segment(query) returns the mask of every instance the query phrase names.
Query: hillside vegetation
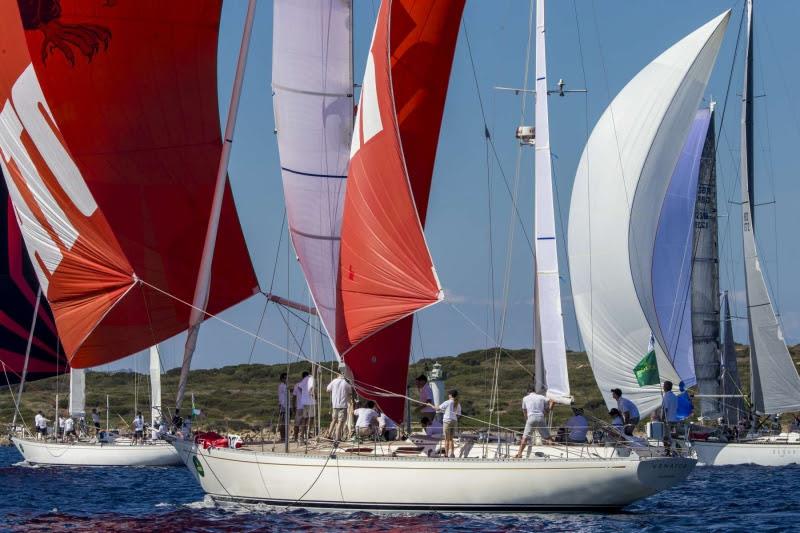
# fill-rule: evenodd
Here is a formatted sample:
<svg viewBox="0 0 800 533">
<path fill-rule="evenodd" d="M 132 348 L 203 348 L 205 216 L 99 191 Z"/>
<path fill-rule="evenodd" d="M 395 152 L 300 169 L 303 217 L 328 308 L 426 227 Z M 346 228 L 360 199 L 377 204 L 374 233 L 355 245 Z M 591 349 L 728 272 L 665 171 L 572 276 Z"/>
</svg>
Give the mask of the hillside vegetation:
<svg viewBox="0 0 800 533">
<path fill-rule="evenodd" d="M 253 364 L 228 366 L 217 369 L 192 371 L 185 406 L 190 406 L 189 394 L 193 394 L 196 405 L 206 415 L 198 421 L 200 427 L 232 431 L 269 429 L 277 422 L 277 405 L 276 390 L 280 373 L 287 371 L 287 364 L 270 365 Z M 446 387 L 459 389 L 464 414 L 485 420 L 490 418 L 489 408 L 497 349 L 466 352 L 454 357 L 442 357 L 419 360 L 409 367 L 409 381 L 412 397 L 417 397 L 412 378 L 432 368 L 434 361 L 441 363 L 446 373 Z M 126 428 L 134 415 L 134 409 L 142 409 L 148 420 L 149 384 L 147 376 L 128 372 L 87 372 L 87 410 L 96 405 L 105 419 L 106 394 L 110 403 L 110 423 L 112 427 Z M 503 350 L 499 357 L 498 381 L 500 392 L 498 411 L 493 414 L 492 421 L 496 422 L 499 413 L 501 426 L 517 427 L 523 424 L 520 400 L 532 378 L 533 351 L 527 349 L 517 350 Z M 24 421 L 30 425 L 36 411 L 42 409 L 51 420 L 54 415 L 56 393 L 63 410 L 68 406 L 69 376 L 61 376 L 27 384 L 21 406 Z M 607 411 L 592 374 L 586 353 L 569 352 L 568 359 L 571 387 L 577 404 L 597 418 L 607 419 Z M 168 407 L 174 402 L 179 372 L 173 368 L 162 378 L 163 404 Z M 6 386 L 0 389 L 0 427 L 10 423 L 13 415 L 13 400 Z M 744 391 L 749 390 L 747 347 L 740 346 L 738 360 Z M 298 382 L 302 371 L 311 369 L 308 363 L 296 363 L 288 366 L 290 385 Z M 572 414 L 567 407 L 557 407 L 553 422 L 558 423 Z M 328 398 L 323 393 L 323 423 L 327 426 Z M 331 372 L 323 371 L 321 377 L 322 388 L 331 380 Z M 795 362 L 800 361 L 800 348 L 796 346 L 791 349 Z M 465 421 L 464 426 L 476 425 Z"/>
</svg>

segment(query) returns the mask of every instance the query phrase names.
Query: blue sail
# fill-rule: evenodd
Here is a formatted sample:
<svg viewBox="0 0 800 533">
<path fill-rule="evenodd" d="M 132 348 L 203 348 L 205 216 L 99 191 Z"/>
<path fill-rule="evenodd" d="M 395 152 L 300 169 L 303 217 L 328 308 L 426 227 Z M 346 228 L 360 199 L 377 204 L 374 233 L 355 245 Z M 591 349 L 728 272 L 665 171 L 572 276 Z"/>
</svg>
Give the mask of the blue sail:
<svg viewBox="0 0 800 533">
<path fill-rule="evenodd" d="M 694 240 L 694 216 L 701 157 L 710 121 L 711 113 L 707 108 L 698 111 L 673 173 L 661 210 L 654 248 L 652 271 L 654 298 L 659 327 L 665 343 L 665 350 L 675 369 L 688 388 L 696 383 L 693 355 L 691 313 L 691 280 Z"/>
</svg>

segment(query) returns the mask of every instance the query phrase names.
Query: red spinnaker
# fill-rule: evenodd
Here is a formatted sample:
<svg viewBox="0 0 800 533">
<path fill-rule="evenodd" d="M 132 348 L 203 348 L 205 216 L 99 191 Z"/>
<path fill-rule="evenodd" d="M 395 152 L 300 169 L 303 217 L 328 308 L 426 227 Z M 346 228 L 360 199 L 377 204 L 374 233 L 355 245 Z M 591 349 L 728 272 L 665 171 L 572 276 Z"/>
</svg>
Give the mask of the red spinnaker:
<svg viewBox="0 0 800 533">
<path fill-rule="evenodd" d="M 423 229 L 441 121 L 464 2 L 460 0 L 434 2 L 414 0 L 385 0 L 381 6 L 365 75 L 354 133 L 343 218 L 340 261 L 336 343 L 354 376 L 358 390 L 363 396 L 375 399 L 388 416 L 396 420 L 402 419 L 405 395 L 414 312 L 439 301 L 442 295 L 423 233 Z"/>
<path fill-rule="evenodd" d="M 0 159 L 25 242 L 40 281 L 51 304 L 60 337 L 73 367 L 98 366 L 133 353 L 187 329 L 189 307 L 137 281 L 142 280 L 182 300 L 192 301 L 221 149 L 216 69 L 220 0 L 133 1 L 75 0 L 20 0 L 0 4 L 0 49 L 5 51 L 0 67 Z M 252 295 L 257 285 L 229 187 L 225 194 L 207 311 L 216 313 Z"/>
<path fill-rule="evenodd" d="M 0 258 L 0 385 L 19 383 L 24 367 L 25 354 L 34 312 L 39 284 L 22 239 L 13 209 L 10 202 L 4 181 L 0 179 L 0 251 L 6 255 Z M 57 334 L 51 311 L 45 298 L 41 298 L 32 340 L 26 382 L 65 373 L 69 368 L 63 352 L 59 350 Z"/>
</svg>

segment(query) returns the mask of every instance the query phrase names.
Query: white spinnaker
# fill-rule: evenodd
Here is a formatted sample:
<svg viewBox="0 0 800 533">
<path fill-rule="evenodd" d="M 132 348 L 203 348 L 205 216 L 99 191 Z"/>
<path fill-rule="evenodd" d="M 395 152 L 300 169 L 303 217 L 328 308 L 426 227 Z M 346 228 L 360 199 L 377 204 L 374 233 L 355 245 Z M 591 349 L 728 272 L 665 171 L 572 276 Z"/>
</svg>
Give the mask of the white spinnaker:
<svg viewBox="0 0 800 533">
<path fill-rule="evenodd" d="M 274 0 L 272 82 L 275 119 L 288 221 L 293 244 L 323 325 L 329 335 L 335 333 L 336 299 L 341 220 L 353 127 L 352 16 L 352 0 Z"/>
<path fill-rule="evenodd" d="M 642 417 L 660 405 L 661 397 L 658 385 L 639 387 L 632 370 L 645 354 L 650 334 L 658 332 L 656 350 L 661 378 L 677 381 L 678 377 L 665 354 L 656 316 L 651 283 L 652 250 L 660 211 L 669 181 L 715 62 L 729 18 L 729 10 L 674 45 L 643 69 L 613 100 L 596 125 L 584 150 L 575 178 L 570 211 L 568 248 L 574 300 L 578 322 L 596 380 L 608 406 L 616 406 L 609 389 L 617 387 L 638 406 Z"/>
<path fill-rule="evenodd" d="M 74 417 L 85 417 L 85 369 L 70 369 L 70 385 L 69 408 L 70 415 Z"/>
<path fill-rule="evenodd" d="M 149 367 L 150 375 L 151 428 L 157 428 L 159 419 L 162 417 L 161 410 L 162 403 L 161 398 L 161 370 L 160 359 L 157 345 L 150 347 L 150 363 Z"/>
<path fill-rule="evenodd" d="M 546 48 L 544 0 L 537 0 L 536 13 L 536 41 L 535 162 L 535 294 L 534 303 L 536 359 L 536 380 L 537 392 L 546 387 L 548 397 L 560 403 L 571 403 L 562 313 L 552 182 L 551 153 L 549 141 L 548 86 L 546 71 Z"/>
</svg>

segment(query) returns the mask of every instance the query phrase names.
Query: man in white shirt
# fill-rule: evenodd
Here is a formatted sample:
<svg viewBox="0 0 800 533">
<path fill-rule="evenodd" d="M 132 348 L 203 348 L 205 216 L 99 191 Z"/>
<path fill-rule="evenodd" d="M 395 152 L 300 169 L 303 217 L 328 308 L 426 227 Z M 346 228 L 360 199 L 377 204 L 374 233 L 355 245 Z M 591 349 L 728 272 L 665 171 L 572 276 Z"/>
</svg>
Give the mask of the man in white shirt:
<svg viewBox="0 0 800 533">
<path fill-rule="evenodd" d="M 65 426 L 65 417 L 63 416 L 59 416 L 58 419 L 58 437 L 63 438 L 64 434 Z"/>
<path fill-rule="evenodd" d="M 133 428 L 134 432 L 133 443 L 136 444 L 137 442 L 142 444 L 144 443 L 144 439 L 143 435 L 144 431 L 144 420 L 141 411 L 138 411 L 133 421 Z"/>
<path fill-rule="evenodd" d="M 303 372 L 301 380 L 293 387 L 292 394 L 294 398 L 295 406 L 295 414 L 293 432 L 293 438 L 296 443 L 298 441 L 300 428 L 303 421 L 303 412 L 302 391 L 301 384 L 303 379 L 308 376 L 308 372 Z"/>
<path fill-rule="evenodd" d="M 289 403 L 287 387 L 287 373 L 281 373 L 279 377 L 279 383 L 277 388 L 277 392 L 279 407 L 279 422 L 278 420 L 280 441 L 285 443 L 286 437 L 286 422 L 288 402 Z"/>
<path fill-rule="evenodd" d="M 663 385 L 663 393 L 661 411 L 662 409 L 662 420 L 664 424 L 664 443 L 667 455 L 671 455 L 672 432 L 678 420 L 678 397 L 672 392 L 673 384 L 671 381 L 665 381 Z"/>
<path fill-rule="evenodd" d="M 633 431 L 640 420 L 640 415 L 637 407 L 631 400 L 623 397 L 621 389 L 615 388 L 616 389 L 611 389 L 612 397 L 617 401 L 618 409 L 624 423 L 624 432 L 628 435 L 633 435 Z"/>
<path fill-rule="evenodd" d="M 378 433 L 382 436 L 385 441 L 392 441 L 397 440 L 398 431 L 396 423 L 378 408 L 379 417 L 378 415 Z"/>
<path fill-rule="evenodd" d="M 341 374 L 329 383 L 326 390 L 331 394 L 332 418 L 328 431 L 328 436 L 335 441 L 339 441 L 344 439 L 347 425 L 347 414 L 348 406 L 352 397 L 352 388 L 350 384 L 344 376 L 344 365 L 340 365 L 339 368 Z"/>
<path fill-rule="evenodd" d="M 64 438 L 73 441 L 77 439 L 77 435 L 74 426 L 74 420 L 71 416 L 67 416 L 64 421 Z"/>
<path fill-rule="evenodd" d="M 585 443 L 589 427 L 588 421 L 583 414 L 584 412 L 582 408 L 572 407 L 573 417 L 567 420 L 564 427 L 565 429 L 565 442 L 574 443 Z"/>
<path fill-rule="evenodd" d="M 47 429 L 47 424 L 48 420 L 43 416 L 42 411 L 38 411 L 36 415 L 34 420 L 37 433 L 37 440 L 42 440 L 46 439 Z"/>
<path fill-rule="evenodd" d="M 305 439 L 310 438 L 313 432 L 316 409 L 315 392 L 315 386 L 314 377 L 308 372 L 304 372 L 303 377 L 299 385 L 301 394 L 302 408 L 302 431 Z"/>
<path fill-rule="evenodd" d="M 363 438 L 375 437 L 376 430 L 378 429 L 378 413 L 374 410 L 375 404 L 372 400 L 366 402 L 365 407 L 356 409 L 354 413 L 357 417 L 356 426 L 356 433 L 358 437 Z"/>
<path fill-rule="evenodd" d="M 552 406 L 552 401 L 547 400 L 546 396 L 536 393 L 534 387 L 532 386 L 528 388 L 528 393 L 522 400 L 522 409 L 526 419 L 526 423 L 519 449 L 515 457 L 520 459 L 534 430 L 541 436 L 542 440 L 549 439 L 550 434 L 546 423 L 545 416 Z"/>
<path fill-rule="evenodd" d="M 418 390 L 419 400 L 422 405 L 417 405 L 417 411 L 424 417 L 426 417 L 432 420 L 440 417 L 436 417 L 436 411 L 433 393 L 427 377 L 423 373 L 416 378 L 415 383 Z"/>
</svg>

